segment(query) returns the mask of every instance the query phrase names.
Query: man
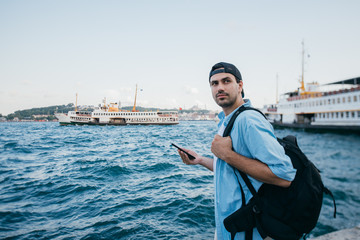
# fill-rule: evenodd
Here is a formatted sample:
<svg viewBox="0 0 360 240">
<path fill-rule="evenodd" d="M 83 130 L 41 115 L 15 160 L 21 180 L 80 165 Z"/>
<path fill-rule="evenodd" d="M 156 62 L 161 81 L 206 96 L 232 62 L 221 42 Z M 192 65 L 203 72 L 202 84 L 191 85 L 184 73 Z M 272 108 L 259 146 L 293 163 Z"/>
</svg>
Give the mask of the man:
<svg viewBox="0 0 360 240">
<path fill-rule="evenodd" d="M 214 172 L 215 194 L 215 219 L 216 225 L 215 238 L 220 239 L 231 239 L 230 233 L 224 227 L 223 220 L 228 216 L 241 207 L 242 203 L 240 186 L 234 171 L 233 167 L 243 172 L 248 175 L 255 189 L 258 190 L 263 183 L 267 183 L 277 185 L 283 187 L 289 187 L 295 176 L 296 171 L 292 166 L 291 160 L 286 156 L 283 148 L 277 141 L 272 126 L 261 114 L 256 111 L 250 110 L 242 112 L 237 118 L 234 124 L 230 137 L 222 137 L 225 128 L 234 112 L 241 106 L 251 106 L 250 100 L 244 99 L 243 82 L 239 70 L 233 65 L 225 62 L 221 62 L 214 65 L 210 72 L 209 81 L 213 97 L 215 101 L 223 110 L 219 115 L 220 121 L 218 125 L 218 134 L 214 138 L 211 146 L 211 150 L 214 155 L 214 159 L 204 157 L 199 155 L 193 151 L 186 149 L 186 151 L 195 156 L 195 160 L 190 160 L 187 155 L 179 151 L 179 154 L 185 164 L 194 165 L 199 164 Z M 238 177 L 245 193 L 245 199 L 247 203 L 252 196 L 246 185 L 240 176 Z M 256 228 L 253 230 L 253 239 L 262 239 Z M 245 232 L 236 233 L 235 239 L 245 239 Z"/>
</svg>

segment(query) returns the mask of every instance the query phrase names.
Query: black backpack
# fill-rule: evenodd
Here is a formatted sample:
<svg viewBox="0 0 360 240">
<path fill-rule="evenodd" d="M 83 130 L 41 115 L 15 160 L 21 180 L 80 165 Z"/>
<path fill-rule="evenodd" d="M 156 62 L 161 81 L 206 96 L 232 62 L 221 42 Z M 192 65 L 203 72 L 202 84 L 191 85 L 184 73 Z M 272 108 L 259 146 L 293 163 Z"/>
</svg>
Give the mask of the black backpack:
<svg viewBox="0 0 360 240">
<path fill-rule="evenodd" d="M 286 188 L 264 183 L 256 192 L 247 175 L 239 171 L 241 177 L 242 177 L 253 196 L 247 204 L 245 202 L 245 195 L 238 178 L 243 201 L 242 207 L 224 219 L 224 226 L 231 234 L 231 238 L 234 239 L 236 233 L 245 231 L 245 240 L 252 239 L 253 228 L 257 228 L 262 238 L 268 236 L 277 240 L 295 240 L 307 235 L 316 225 L 322 205 L 323 197 L 323 193 L 329 194 L 332 197 L 334 205 L 334 219 L 336 216 L 336 204 L 332 193 L 323 184 L 319 171 L 315 166 L 305 155 L 299 147 L 295 136 L 288 135 L 282 139 L 277 139 L 280 144 L 284 147 L 286 153 L 290 158 L 294 167 L 297 171 L 295 178 L 291 183 L 290 187 Z M 256 110 L 266 118 L 262 112 L 254 108 L 241 106 L 234 114 L 230 120 L 224 132 L 223 136 L 229 136 L 235 120 L 240 113 L 246 110 Z M 235 177 L 238 170 L 234 168 Z"/>
</svg>

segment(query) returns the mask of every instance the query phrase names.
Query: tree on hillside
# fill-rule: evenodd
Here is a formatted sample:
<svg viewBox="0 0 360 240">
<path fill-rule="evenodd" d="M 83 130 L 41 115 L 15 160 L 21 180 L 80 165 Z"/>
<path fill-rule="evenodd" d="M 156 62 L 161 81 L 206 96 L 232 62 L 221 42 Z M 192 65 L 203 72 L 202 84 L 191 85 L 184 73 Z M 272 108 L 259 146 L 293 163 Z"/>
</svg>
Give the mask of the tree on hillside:
<svg viewBox="0 0 360 240">
<path fill-rule="evenodd" d="M 73 110 L 74 110 L 74 104 L 70 103 L 66 105 L 60 105 L 45 107 L 39 108 L 35 108 L 15 111 L 14 113 L 10 114 L 6 117 L 8 120 L 12 120 L 16 117 L 20 119 L 34 119 L 33 116 L 36 115 L 48 115 L 53 116 L 56 111 L 61 112 L 67 112 Z"/>
</svg>

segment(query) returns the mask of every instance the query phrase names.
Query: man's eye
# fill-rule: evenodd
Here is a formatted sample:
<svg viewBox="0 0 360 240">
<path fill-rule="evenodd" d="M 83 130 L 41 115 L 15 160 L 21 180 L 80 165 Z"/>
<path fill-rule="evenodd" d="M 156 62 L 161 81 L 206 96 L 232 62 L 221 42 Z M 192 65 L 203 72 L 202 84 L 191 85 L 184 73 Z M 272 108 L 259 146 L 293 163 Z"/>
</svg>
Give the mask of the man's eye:
<svg viewBox="0 0 360 240">
<path fill-rule="evenodd" d="M 211 82 L 212 87 L 213 86 L 218 84 L 218 83 L 214 81 L 215 82 Z"/>
</svg>

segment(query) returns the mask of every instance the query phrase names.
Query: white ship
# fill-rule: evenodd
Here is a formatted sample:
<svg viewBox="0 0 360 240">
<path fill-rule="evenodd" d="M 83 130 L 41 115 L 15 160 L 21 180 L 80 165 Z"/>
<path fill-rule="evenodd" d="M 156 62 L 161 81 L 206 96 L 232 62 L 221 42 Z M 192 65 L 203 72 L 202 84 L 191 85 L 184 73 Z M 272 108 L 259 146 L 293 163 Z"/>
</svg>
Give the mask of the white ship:
<svg viewBox="0 0 360 240">
<path fill-rule="evenodd" d="M 315 82 L 304 85 L 304 77 L 303 73 L 300 81 L 301 87 L 295 91 L 282 94 L 277 104 L 267 105 L 262 110 L 274 127 L 282 127 L 299 128 L 307 130 L 325 131 L 354 132 L 360 133 L 360 77 L 353 78 L 321 85 Z"/>
<path fill-rule="evenodd" d="M 317 91 L 316 89 L 320 88 L 319 84 L 313 83 L 307 86 L 313 90 L 296 91 L 283 94 L 277 104 L 265 106 L 266 107 L 262 110 L 275 127 L 286 127 L 319 130 L 324 130 L 353 131 L 360 132 L 360 77 L 327 84 L 328 85 L 336 85 L 340 87 L 336 90 L 330 91 Z"/>
<path fill-rule="evenodd" d="M 59 120 L 60 125 L 67 125 L 71 124 L 76 125 L 174 125 L 179 123 L 178 118 L 178 111 L 143 111 L 141 112 L 136 110 L 136 93 L 135 95 L 135 102 L 132 111 L 121 110 L 118 104 L 114 103 L 106 104 L 106 101 L 104 100 L 103 104 L 91 112 L 83 111 L 77 111 L 77 102 L 76 104 L 75 111 L 70 111 L 67 113 L 55 113 L 56 118 Z"/>
</svg>

